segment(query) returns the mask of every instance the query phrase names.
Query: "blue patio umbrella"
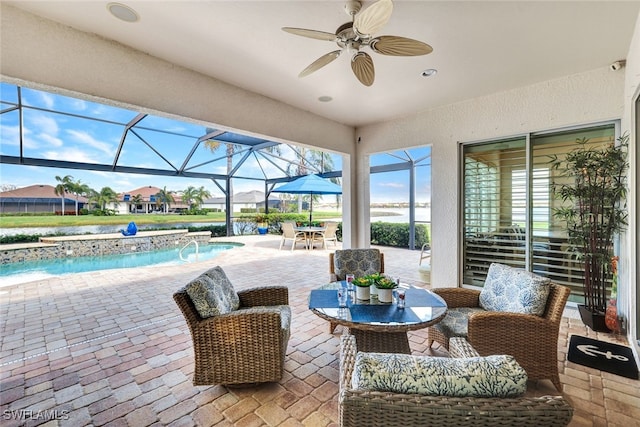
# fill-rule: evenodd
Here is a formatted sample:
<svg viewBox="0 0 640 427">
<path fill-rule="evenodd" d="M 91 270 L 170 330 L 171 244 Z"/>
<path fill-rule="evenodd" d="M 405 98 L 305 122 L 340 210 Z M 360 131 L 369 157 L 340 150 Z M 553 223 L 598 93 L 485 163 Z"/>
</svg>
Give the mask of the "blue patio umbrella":
<svg viewBox="0 0 640 427">
<path fill-rule="evenodd" d="M 342 187 L 316 175 L 306 175 L 295 180 L 284 184 L 271 191 L 274 192 L 296 194 L 310 194 L 311 198 L 309 216 L 309 222 L 311 223 L 312 219 L 313 199 L 313 195 L 338 194 L 342 194 Z"/>
</svg>

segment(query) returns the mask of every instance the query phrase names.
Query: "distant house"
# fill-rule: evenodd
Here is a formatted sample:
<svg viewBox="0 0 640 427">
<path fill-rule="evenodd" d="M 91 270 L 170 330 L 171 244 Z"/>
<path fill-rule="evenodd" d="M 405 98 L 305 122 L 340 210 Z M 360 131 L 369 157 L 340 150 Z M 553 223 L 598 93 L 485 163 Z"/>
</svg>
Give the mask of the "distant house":
<svg viewBox="0 0 640 427">
<path fill-rule="evenodd" d="M 62 214 L 62 198 L 55 194 L 55 187 L 48 185 L 33 185 L 18 189 L 2 192 L 0 192 L 0 213 L 49 213 Z M 67 193 L 64 199 L 64 207 L 65 215 L 74 215 L 76 199 L 74 195 Z M 82 209 L 88 202 L 87 198 L 78 196 L 78 209 Z"/>
<path fill-rule="evenodd" d="M 140 213 L 160 213 L 164 212 L 163 205 L 156 195 L 162 190 L 160 188 L 153 186 L 140 187 L 140 188 L 118 194 L 117 205 L 113 204 L 107 207 L 116 210 L 118 214 Z M 174 202 L 169 204 L 169 212 L 174 212 L 188 209 L 188 206 L 182 202 L 181 196 L 177 194 L 173 194 Z M 135 203 L 136 195 L 140 195 L 140 203 Z"/>
<path fill-rule="evenodd" d="M 240 212 L 242 208 L 255 209 L 264 209 L 265 203 L 265 197 L 263 192 L 256 190 L 236 193 L 233 197 L 233 210 L 236 212 Z M 206 209 L 217 209 L 221 211 L 226 211 L 226 201 L 225 197 L 216 197 L 205 200 L 202 207 Z M 280 205 L 280 199 L 273 194 L 268 197 L 269 208 L 278 209 Z"/>
</svg>

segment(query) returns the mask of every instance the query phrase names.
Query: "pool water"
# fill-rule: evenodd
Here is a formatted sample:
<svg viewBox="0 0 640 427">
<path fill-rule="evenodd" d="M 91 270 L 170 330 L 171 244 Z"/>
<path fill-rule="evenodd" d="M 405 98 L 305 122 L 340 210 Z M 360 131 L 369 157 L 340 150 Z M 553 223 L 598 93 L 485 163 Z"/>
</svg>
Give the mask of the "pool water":
<svg viewBox="0 0 640 427">
<path fill-rule="evenodd" d="M 222 252 L 240 245 L 229 243 L 227 244 L 211 244 L 200 247 L 197 256 L 194 246 L 187 247 L 182 253 L 185 262 L 179 256 L 180 248 L 115 255 L 76 257 L 57 259 L 30 261 L 0 265 L 1 286 L 5 286 L 48 277 L 48 276 L 111 269 L 130 268 L 155 265 L 175 265 L 190 262 L 208 260 L 213 258 Z"/>
</svg>

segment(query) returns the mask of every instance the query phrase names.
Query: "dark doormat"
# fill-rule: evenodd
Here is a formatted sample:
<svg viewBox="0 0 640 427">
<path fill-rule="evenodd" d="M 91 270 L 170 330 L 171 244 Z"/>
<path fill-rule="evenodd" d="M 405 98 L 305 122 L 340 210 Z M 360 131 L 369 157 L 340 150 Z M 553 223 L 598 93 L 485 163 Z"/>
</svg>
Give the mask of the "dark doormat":
<svg viewBox="0 0 640 427">
<path fill-rule="evenodd" d="M 638 379 L 638 371 L 634 357 L 630 348 L 620 345 L 576 335 L 572 335 L 570 341 L 567 359 L 572 362 L 632 379 Z"/>
</svg>

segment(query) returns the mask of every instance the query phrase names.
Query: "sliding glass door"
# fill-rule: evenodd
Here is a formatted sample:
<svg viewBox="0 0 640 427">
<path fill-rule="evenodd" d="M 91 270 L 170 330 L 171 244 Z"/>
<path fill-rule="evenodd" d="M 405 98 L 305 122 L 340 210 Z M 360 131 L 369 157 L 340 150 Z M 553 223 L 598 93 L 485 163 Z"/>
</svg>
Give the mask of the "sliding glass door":
<svg viewBox="0 0 640 427">
<path fill-rule="evenodd" d="M 549 278 L 557 283 L 568 285 L 572 288 L 572 300 L 581 301 L 582 269 L 569 250 L 565 225 L 553 217 L 554 209 L 561 207 L 563 202 L 553 196 L 552 186 L 561 183 L 560 171 L 550 169 L 550 161 L 554 155 L 560 158 L 577 146 L 576 140 L 586 138 L 590 147 L 613 143 L 615 139 L 615 125 L 611 124 L 551 133 L 529 134 L 514 138 L 478 143 L 461 144 L 462 196 L 462 215 L 463 231 L 462 235 L 461 278 L 464 285 L 483 286 L 489 266 L 493 261 L 524 269 Z"/>
</svg>

